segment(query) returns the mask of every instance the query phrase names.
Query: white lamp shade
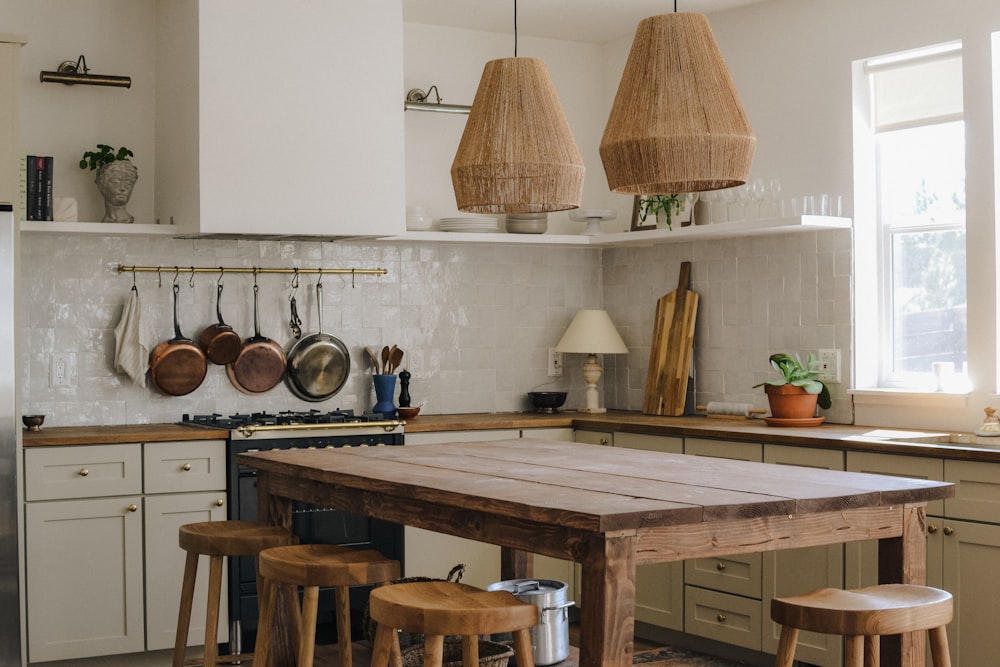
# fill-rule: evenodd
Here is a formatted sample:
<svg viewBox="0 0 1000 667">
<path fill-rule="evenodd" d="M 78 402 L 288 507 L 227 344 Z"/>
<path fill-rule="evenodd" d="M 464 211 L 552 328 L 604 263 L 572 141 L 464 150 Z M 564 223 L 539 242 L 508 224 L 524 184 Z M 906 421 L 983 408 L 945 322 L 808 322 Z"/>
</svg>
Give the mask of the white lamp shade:
<svg viewBox="0 0 1000 667">
<path fill-rule="evenodd" d="M 578 311 L 574 318 L 559 342 L 555 349 L 560 352 L 569 353 L 598 354 L 613 354 L 628 353 L 628 348 L 616 329 L 608 313 L 604 310 L 593 310 L 583 309 Z"/>
</svg>

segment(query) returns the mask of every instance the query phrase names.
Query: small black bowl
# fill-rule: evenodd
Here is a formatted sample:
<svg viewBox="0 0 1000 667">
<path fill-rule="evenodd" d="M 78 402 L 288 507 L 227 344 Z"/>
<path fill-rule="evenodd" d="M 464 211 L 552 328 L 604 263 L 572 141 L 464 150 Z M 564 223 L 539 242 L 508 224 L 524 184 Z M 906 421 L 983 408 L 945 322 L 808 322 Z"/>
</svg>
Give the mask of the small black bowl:
<svg viewBox="0 0 1000 667">
<path fill-rule="evenodd" d="M 533 407 L 540 413 L 555 413 L 565 403 L 567 396 L 567 392 L 527 392 L 531 399 Z"/>
</svg>

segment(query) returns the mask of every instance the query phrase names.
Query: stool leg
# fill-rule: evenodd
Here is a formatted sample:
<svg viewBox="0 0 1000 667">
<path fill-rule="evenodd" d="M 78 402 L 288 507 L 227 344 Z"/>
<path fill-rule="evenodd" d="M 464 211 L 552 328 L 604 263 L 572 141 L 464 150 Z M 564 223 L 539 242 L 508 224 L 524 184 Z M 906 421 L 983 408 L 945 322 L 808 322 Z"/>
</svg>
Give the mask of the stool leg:
<svg viewBox="0 0 1000 667">
<path fill-rule="evenodd" d="M 462 651 L 463 667 L 478 667 L 479 659 L 479 639 L 477 635 L 462 635 Z"/>
<path fill-rule="evenodd" d="M 272 626 L 274 622 L 274 606 L 276 598 L 274 589 L 280 584 L 269 579 L 259 578 L 259 611 L 258 630 L 253 653 L 253 667 L 265 667 L 269 664 Z"/>
<path fill-rule="evenodd" d="M 394 640 L 398 641 L 396 629 L 379 622 L 376 626 L 375 637 L 373 642 L 372 653 L 371 667 L 392 667 L 390 662 Z M 397 647 L 396 653 L 398 656 L 399 650 Z"/>
<path fill-rule="evenodd" d="M 880 636 L 876 635 L 866 636 L 864 644 L 865 646 L 865 654 L 864 663 L 866 667 L 879 667 L 881 655 L 880 642 Z"/>
<path fill-rule="evenodd" d="M 793 663 L 799 629 L 787 626 L 782 626 L 779 641 L 775 663 L 775 667 L 792 667 Z"/>
<path fill-rule="evenodd" d="M 319 591 L 318 586 L 306 586 L 303 591 L 302 614 L 300 629 L 298 667 L 313 667 L 315 640 Z M 343 662 L 340 667 L 345 667 Z M 348 663 L 346 667 L 351 667 Z"/>
<path fill-rule="evenodd" d="M 218 624 L 222 582 L 223 556 L 211 556 L 209 560 L 209 586 L 206 619 L 204 655 L 204 667 L 216 667 L 218 656 Z"/>
<path fill-rule="evenodd" d="M 424 667 L 442 667 L 443 663 L 443 651 L 444 635 L 426 635 L 425 644 Z"/>
<path fill-rule="evenodd" d="M 932 659 L 932 665 L 935 667 L 951 667 L 948 639 L 946 629 L 943 625 L 942 627 L 933 628 L 928 631 L 929 635 Z"/>
<path fill-rule="evenodd" d="M 335 609 L 338 640 L 338 651 L 341 667 L 352 667 L 351 627 L 350 620 L 350 608 L 349 587 L 345 586 L 336 587 L 335 596 Z"/>
<path fill-rule="evenodd" d="M 533 656 L 533 649 L 529 629 L 521 629 L 513 633 L 515 655 L 518 667 L 534 667 Z"/>
<path fill-rule="evenodd" d="M 864 663 L 864 636 L 847 636 L 845 643 L 845 667 L 863 667 Z"/>
<path fill-rule="evenodd" d="M 192 609 L 199 554 L 188 551 L 186 556 L 179 608 L 172 667 L 184 667 L 186 648 Z"/>
</svg>

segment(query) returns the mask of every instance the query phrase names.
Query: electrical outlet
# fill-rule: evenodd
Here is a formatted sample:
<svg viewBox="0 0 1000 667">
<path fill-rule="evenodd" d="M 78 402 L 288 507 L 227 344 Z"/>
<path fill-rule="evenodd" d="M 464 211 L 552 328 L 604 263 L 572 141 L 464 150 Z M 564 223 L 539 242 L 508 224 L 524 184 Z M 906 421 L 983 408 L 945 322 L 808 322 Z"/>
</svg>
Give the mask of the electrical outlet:
<svg viewBox="0 0 1000 667">
<path fill-rule="evenodd" d="M 818 378 L 825 383 L 832 384 L 841 382 L 841 375 L 840 371 L 841 363 L 840 349 L 820 349 L 817 354 L 820 364 L 821 376 Z"/>
<path fill-rule="evenodd" d="M 75 353 L 62 353 L 52 355 L 50 363 L 50 387 L 67 387 L 75 385 Z"/>
<path fill-rule="evenodd" d="M 563 353 L 558 351 L 554 348 L 548 348 L 547 377 L 558 377 L 563 375 Z"/>
</svg>

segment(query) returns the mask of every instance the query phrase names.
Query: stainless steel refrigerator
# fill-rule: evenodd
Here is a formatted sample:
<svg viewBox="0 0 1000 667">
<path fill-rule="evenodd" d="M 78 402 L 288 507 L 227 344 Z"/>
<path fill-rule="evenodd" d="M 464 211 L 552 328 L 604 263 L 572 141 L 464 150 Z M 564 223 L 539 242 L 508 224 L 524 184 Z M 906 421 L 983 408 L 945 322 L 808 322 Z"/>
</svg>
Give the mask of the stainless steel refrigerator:
<svg viewBox="0 0 1000 667">
<path fill-rule="evenodd" d="M 18 228 L 11 204 L 0 204 L 0 665 L 21 665 L 21 638 L 19 588 L 18 512 L 19 508 L 18 479 L 18 456 L 21 427 L 18 391 L 20 360 L 17 353 L 18 289 Z"/>
</svg>

